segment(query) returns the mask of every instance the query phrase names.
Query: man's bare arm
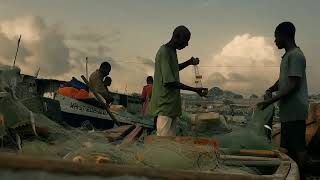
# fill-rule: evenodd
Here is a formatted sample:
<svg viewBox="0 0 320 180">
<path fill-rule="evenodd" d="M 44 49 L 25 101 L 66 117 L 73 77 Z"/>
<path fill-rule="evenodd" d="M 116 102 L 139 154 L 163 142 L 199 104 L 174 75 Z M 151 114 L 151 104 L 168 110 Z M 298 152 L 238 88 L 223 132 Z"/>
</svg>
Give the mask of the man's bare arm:
<svg viewBox="0 0 320 180">
<path fill-rule="evenodd" d="M 190 65 L 198 65 L 200 61 L 199 58 L 191 57 L 191 58 L 183 63 L 179 64 L 179 71 L 189 66 Z"/>
<path fill-rule="evenodd" d="M 180 71 L 189 66 L 190 64 L 191 66 L 191 64 L 190 60 L 188 60 L 180 64 L 179 65 L 179 71 Z"/>
<path fill-rule="evenodd" d="M 196 88 L 192 87 L 189 86 L 179 82 L 174 82 L 170 83 L 166 83 L 165 86 L 166 87 L 177 89 L 185 90 L 190 91 L 196 92 Z"/>
<path fill-rule="evenodd" d="M 298 85 L 300 81 L 300 77 L 289 77 L 289 81 L 288 84 L 283 91 L 281 91 L 275 96 L 270 99 L 269 99 L 257 104 L 258 108 L 260 105 L 261 109 L 264 109 L 270 105 L 291 94 L 292 93 L 298 88 Z"/>
<path fill-rule="evenodd" d="M 268 91 L 272 92 L 270 93 L 278 91 L 279 89 L 278 90 L 279 80 L 277 80 L 274 85 L 270 87 L 267 91 Z"/>
<path fill-rule="evenodd" d="M 201 96 L 206 96 L 208 92 L 208 89 L 206 88 L 197 88 L 191 87 L 179 82 L 174 82 L 170 83 L 166 83 L 165 86 L 166 87 L 177 89 L 185 90 L 195 92 L 199 94 Z"/>
</svg>

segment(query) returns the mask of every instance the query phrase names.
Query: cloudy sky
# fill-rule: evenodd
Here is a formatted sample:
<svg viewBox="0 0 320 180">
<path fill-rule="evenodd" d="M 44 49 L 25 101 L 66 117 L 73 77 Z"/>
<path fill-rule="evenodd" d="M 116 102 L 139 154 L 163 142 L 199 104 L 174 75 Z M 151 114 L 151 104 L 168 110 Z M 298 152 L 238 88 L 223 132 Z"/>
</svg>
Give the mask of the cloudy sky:
<svg viewBox="0 0 320 180">
<path fill-rule="evenodd" d="M 193 33 L 188 47 L 178 53 L 181 62 L 193 56 L 200 57 L 200 72 L 203 76 L 203 85 L 207 87 L 217 86 L 247 95 L 254 93 L 260 94 L 278 78 L 280 57 L 284 52 L 276 49 L 273 41 L 274 27 L 282 21 L 292 21 L 297 27 L 297 43 L 304 52 L 307 58 L 307 73 L 310 93 L 320 93 L 320 85 L 318 69 L 320 69 L 319 52 L 320 40 L 317 32 L 320 32 L 320 0 L 209 0 L 74 0 L 0 0 L 0 64 L 12 64 L 18 37 L 22 34 L 22 40 L 17 60 L 17 64 L 25 74 L 34 74 L 40 66 L 40 77 L 69 80 L 73 76 L 78 77 L 85 72 L 85 57 L 89 56 L 89 71 L 95 70 L 102 61 L 106 60 L 112 63 L 113 67 L 111 75 L 113 79 L 112 89 L 120 91 L 140 92 L 147 75 L 153 75 L 154 57 L 159 47 L 170 39 L 173 29 L 179 25 L 186 25 Z M 179 74 L 185 84 L 194 85 L 193 67 L 189 68 Z"/>
</svg>

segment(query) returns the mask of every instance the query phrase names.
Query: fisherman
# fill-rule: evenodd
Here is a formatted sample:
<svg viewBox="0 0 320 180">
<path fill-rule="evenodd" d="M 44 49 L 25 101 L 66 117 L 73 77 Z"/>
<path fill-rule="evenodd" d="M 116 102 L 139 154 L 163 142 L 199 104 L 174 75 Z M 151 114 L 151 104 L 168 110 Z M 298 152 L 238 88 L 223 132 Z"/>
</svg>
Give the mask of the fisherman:
<svg viewBox="0 0 320 180">
<path fill-rule="evenodd" d="M 304 170 L 307 160 L 305 135 L 306 131 L 306 120 L 308 112 L 308 92 L 306 74 L 306 59 L 301 49 L 296 45 L 295 38 L 295 26 L 290 22 L 283 22 L 276 27 L 275 32 L 275 43 L 278 49 L 285 49 L 285 53 L 282 57 L 280 68 L 280 73 L 278 81 L 265 92 L 269 97 L 274 92 L 278 91 L 277 95 L 271 98 L 257 104 L 256 107 L 259 109 L 264 109 L 275 102 L 279 101 L 281 129 L 281 147 L 287 149 L 289 156 L 293 158 L 297 163 L 300 170 Z"/>
<path fill-rule="evenodd" d="M 190 65 L 199 65 L 199 59 L 192 57 L 188 60 L 183 63 L 179 64 L 178 63 L 177 53 L 176 50 L 182 50 L 187 46 L 190 39 L 191 35 L 190 31 L 184 26 L 177 26 L 174 31 L 171 40 L 166 44 L 161 46 L 157 53 L 155 60 L 155 68 L 153 89 L 151 99 L 151 107 L 152 115 L 157 118 L 157 136 L 176 136 L 176 128 L 178 117 L 182 114 L 181 105 L 181 99 L 180 90 L 185 90 L 192 91 L 197 93 L 201 96 L 205 96 L 208 92 L 208 88 L 196 88 L 188 86 L 184 84 L 180 83 L 179 71 L 185 68 Z"/>
<path fill-rule="evenodd" d="M 95 71 L 90 75 L 89 82 L 90 87 L 92 88 L 103 97 L 106 101 L 106 103 L 109 103 L 113 101 L 113 97 L 110 94 L 108 88 L 105 86 L 104 79 L 107 75 L 108 76 L 111 70 L 111 65 L 107 62 L 103 62 L 102 64 L 101 62 L 100 68 Z"/>
<path fill-rule="evenodd" d="M 153 78 L 152 76 L 148 76 L 146 80 L 147 81 L 147 85 L 144 86 L 142 91 L 141 98 L 142 102 L 143 100 L 143 107 L 141 113 L 142 116 L 146 115 L 148 113 L 149 109 L 149 103 L 151 99 L 153 84 Z"/>
</svg>

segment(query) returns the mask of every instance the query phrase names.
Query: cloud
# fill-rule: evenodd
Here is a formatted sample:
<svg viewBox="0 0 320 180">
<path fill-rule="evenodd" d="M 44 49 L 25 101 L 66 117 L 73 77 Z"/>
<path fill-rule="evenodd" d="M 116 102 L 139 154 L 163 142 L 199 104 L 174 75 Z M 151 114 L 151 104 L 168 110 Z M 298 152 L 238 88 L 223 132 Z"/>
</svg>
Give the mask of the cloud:
<svg viewBox="0 0 320 180">
<path fill-rule="evenodd" d="M 249 34 L 244 34 L 235 36 L 232 41 L 226 44 L 219 53 L 214 55 L 209 65 L 214 67 L 202 72 L 208 76 L 205 80 L 205 84 L 210 87 L 215 86 L 219 86 L 226 89 L 242 93 L 242 94 L 249 95 L 253 93 L 261 93 L 273 83 L 277 78 L 279 70 L 279 55 L 271 42 L 268 38 L 261 36 L 253 36 Z M 211 69 L 215 69 L 213 73 Z"/>
<path fill-rule="evenodd" d="M 152 59 L 139 56 L 137 57 L 136 57 L 138 61 L 139 62 L 140 62 L 146 66 L 151 67 L 149 68 L 154 68 L 155 63 L 154 62 Z"/>
<path fill-rule="evenodd" d="M 27 73 L 32 74 L 40 67 L 42 72 L 44 72 L 48 75 L 55 76 L 67 72 L 71 67 L 69 63 L 69 50 L 64 41 L 64 36 L 60 31 L 58 26 L 54 25 L 48 26 L 42 18 L 35 16 L 29 16 L 25 17 L 18 18 L 14 20 L 1 22 L 0 25 L 1 29 L 0 36 L 0 47 L 8 46 L 2 50 L 3 52 L 1 53 L 3 58 L 2 62 L 6 64 L 10 63 L 12 61 L 16 47 L 16 42 L 20 34 L 22 35 L 21 42 L 21 47 L 18 54 L 17 65 L 23 66 L 23 72 Z"/>
<path fill-rule="evenodd" d="M 88 43 L 101 43 L 108 42 L 108 43 L 120 41 L 119 40 L 120 31 L 116 30 L 111 31 L 103 34 L 94 32 L 89 28 L 88 27 L 84 27 L 82 31 L 74 34 L 69 35 L 67 39 L 68 40 L 78 41 Z"/>
<path fill-rule="evenodd" d="M 153 76 L 154 68 L 154 61 L 148 58 L 140 56 L 137 57 L 137 62 L 134 62 L 130 61 L 126 62 L 122 61 L 123 63 L 120 62 L 121 66 L 116 70 L 112 70 L 111 75 L 114 80 L 113 81 L 112 88 L 113 90 L 117 90 L 123 92 L 126 88 L 132 92 L 139 92 L 141 91 L 143 86 L 145 85 L 147 76 Z"/>
<path fill-rule="evenodd" d="M 112 57 L 112 49 L 110 46 L 115 42 L 119 40 L 119 31 L 113 31 L 103 34 L 96 33 L 88 29 L 72 34 L 67 35 L 60 26 L 56 24 L 51 25 L 44 21 L 41 17 L 33 16 L 28 16 L 0 22 L 0 64 L 4 64 L 11 65 L 15 52 L 19 35 L 22 35 L 20 47 L 17 60 L 17 64 L 22 69 L 22 73 L 29 74 L 34 74 L 40 66 L 40 77 L 45 78 L 52 78 L 64 80 L 68 80 L 74 77 L 81 79 L 80 76 L 85 74 L 85 60 L 88 56 L 89 75 L 95 70 L 99 68 L 100 64 L 104 61 L 110 62 L 112 69 L 110 76 L 114 79 L 111 89 L 123 92 L 127 85 L 128 92 L 140 92 L 147 76 L 153 74 L 154 63 L 151 59 L 140 56 L 136 57 L 136 63 L 125 63 L 122 60 Z"/>
<path fill-rule="evenodd" d="M 9 39 L 4 33 L 0 32 L 0 62 L 4 64 L 9 64 L 13 63 L 13 61 L 16 51 L 17 46 L 17 42 L 18 38 L 16 40 L 14 39 Z M 24 62 L 26 58 L 27 57 L 31 55 L 31 52 L 26 49 L 23 44 L 21 44 L 18 52 L 19 56 L 17 56 L 17 61 L 20 62 Z"/>
</svg>

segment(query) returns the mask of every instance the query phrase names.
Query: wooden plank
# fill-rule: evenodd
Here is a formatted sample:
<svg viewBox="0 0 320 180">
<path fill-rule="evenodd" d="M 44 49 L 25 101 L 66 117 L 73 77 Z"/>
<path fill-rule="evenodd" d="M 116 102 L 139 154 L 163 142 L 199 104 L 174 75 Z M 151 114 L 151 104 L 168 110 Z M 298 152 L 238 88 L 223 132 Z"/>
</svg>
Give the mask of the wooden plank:
<svg viewBox="0 0 320 180">
<path fill-rule="evenodd" d="M 164 179 L 181 180 L 179 179 L 188 180 L 212 180 L 210 179 L 229 180 L 234 179 L 241 180 L 245 180 L 249 179 L 254 180 L 269 180 L 273 179 L 272 176 L 268 177 L 253 175 L 232 174 L 199 172 L 179 170 L 162 169 L 150 168 L 144 168 L 129 166 L 109 164 L 98 164 L 74 163 L 70 161 L 44 160 L 31 158 L 32 157 L 21 156 L 2 154 L 0 152 L 0 169 L 15 169 L 17 174 L 19 172 L 16 170 L 31 170 L 44 171 L 52 173 L 64 173 L 79 176 L 93 175 L 94 176 L 108 177 L 125 176 L 146 177 L 152 179 Z"/>
<path fill-rule="evenodd" d="M 116 133 L 121 134 L 119 135 L 123 137 L 125 136 L 131 132 L 135 127 L 135 125 L 124 125 L 126 126 L 122 126 L 115 128 L 105 131 L 105 133 L 112 134 L 112 133 Z"/>
<path fill-rule="evenodd" d="M 211 145 L 217 148 L 218 148 L 218 140 L 215 139 L 205 138 L 190 137 L 186 136 L 187 137 L 179 136 L 148 136 L 143 140 L 147 143 L 150 143 L 155 141 L 164 140 L 168 140 L 173 141 L 179 143 L 191 143 L 197 145 Z"/>
<path fill-rule="evenodd" d="M 264 157 L 248 156 L 243 156 L 227 155 L 220 155 L 219 157 L 223 160 L 236 160 L 241 161 L 239 160 L 244 161 L 280 161 L 280 159 L 278 158 L 270 158 Z"/>
<path fill-rule="evenodd" d="M 248 156 L 265 157 L 278 157 L 278 153 L 277 151 L 265 150 L 258 150 L 242 149 L 238 150 L 240 149 L 221 148 L 218 149 L 226 154 L 235 155 Z"/>
<path fill-rule="evenodd" d="M 226 160 L 222 162 L 224 163 L 223 164 L 227 166 L 240 166 L 257 167 L 276 167 L 282 164 L 280 160 L 266 161 L 250 161 L 234 160 Z M 285 173 L 285 174 L 281 176 L 284 176 L 288 173 Z M 278 174 L 277 175 L 278 177 Z"/>
<path fill-rule="evenodd" d="M 251 155 L 255 156 L 270 157 L 276 157 L 277 155 L 277 153 L 273 151 L 265 150 L 240 150 L 240 154 L 243 155 L 248 155 L 246 156 Z"/>
<path fill-rule="evenodd" d="M 142 126 L 141 128 L 138 124 L 133 131 L 130 131 L 132 132 L 128 134 L 123 141 L 122 144 L 128 144 L 133 142 L 138 136 L 142 130 Z"/>
<path fill-rule="evenodd" d="M 131 132 L 135 127 L 135 125 L 124 125 L 126 126 L 122 126 L 115 128 L 113 128 L 109 130 L 104 131 L 106 134 L 106 138 L 110 141 L 112 142 L 115 141 L 119 140 L 123 138 Z"/>
</svg>

